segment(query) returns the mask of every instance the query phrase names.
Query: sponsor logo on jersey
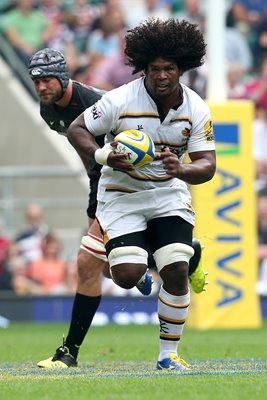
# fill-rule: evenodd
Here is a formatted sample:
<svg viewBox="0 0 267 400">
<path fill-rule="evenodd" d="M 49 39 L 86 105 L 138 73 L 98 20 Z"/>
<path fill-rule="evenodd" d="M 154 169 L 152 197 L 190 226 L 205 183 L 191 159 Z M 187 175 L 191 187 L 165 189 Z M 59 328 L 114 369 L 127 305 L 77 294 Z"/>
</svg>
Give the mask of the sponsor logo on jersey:
<svg viewBox="0 0 267 400">
<path fill-rule="evenodd" d="M 204 127 L 205 133 L 205 137 L 207 142 L 211 142 L 214 141 L 213 126 L 212 122 L 213 121 L 209 120 L 205 123 Z"/>
<path fill-rule="evenodd" d="M 97 118 L 101 118 L 102 115 L 101 112 L 98 111 L 96 106 L 93 106 L 92 111 L 91 110 L 93 117 L 93 119 L 96 120 Z"/>
</svg>

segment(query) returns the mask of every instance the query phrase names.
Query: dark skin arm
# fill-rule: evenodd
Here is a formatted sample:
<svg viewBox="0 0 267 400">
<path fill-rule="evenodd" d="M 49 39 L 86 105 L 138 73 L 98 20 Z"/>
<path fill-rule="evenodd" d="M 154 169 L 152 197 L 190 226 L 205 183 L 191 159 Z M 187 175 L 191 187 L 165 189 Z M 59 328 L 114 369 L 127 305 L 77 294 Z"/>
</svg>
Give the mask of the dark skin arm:
<svg viewBox="0 0 267 400">
<path fill-rule="evenodd" d="M 96 141 L 94 136 L 88 131 L 84 122 L 84 117 L 81 113 L 71 124 L 68 129 L 67 134 L 68 139 L 71 144 L 76 150 L 80 156 L 84 159 L 94 159 L 95 152 L 99 147 Z M 113 152 L 109 153 L 107 161 L 107 165 L 115 169 L 127 171 L 131 171 L 135 168 L 130 164 L 125 163 L 123 160 L 126 157 L 122 154 L 116 154 Z M 116 147 L 116 142 L 113 142 L 112 145 Z"/>
<path fill-rule="evenodd" d="M 169 148 L 166 148 L 160 155 L 163 160 L 163 164 L 166 171 L 170 176 L 176 177 L 182 180 L 191 185 L 195 185 L 203 183 L 209 181 L 214 176 L 216 168 L 216 156 L 215 151 L 201 151 L 188 154 L 192 163 L 181 163 L 178 158 L 177 155 L 172 153 Z"/>
<path fill-rule="evenodd" d="M 216 162 L 215 151 L 196 152 L 189 154 L 192 163 L 188 164 L 181 163 L 176 155 L 172 153 L 169 148 L 166 148 L 160 155 L 163 160 L 164 167 L 169 175 L 176 177 L 190 184 L 200 184 L 212 179 L 215 172 Z M 76 150 L 82 157 L 94 159 L 95 152 L 99 147 L 95 140 L 94 136 L 88 131 L 84 122 L 83 114 L 82 114 L 72 122 L 67 132 L 67 136 L 69 141 Z M 115 154 L 114 152 L 110 152 L 107 159 L 107 165 L 115 169 L 126 171 L 131 171 L 135 168 L 130 164 L 126 163 L 122 160 L 126 157 L 122 154 Z M 117 142 L 113 142 L 112 145 L 115 146 Z"/>
</svg>

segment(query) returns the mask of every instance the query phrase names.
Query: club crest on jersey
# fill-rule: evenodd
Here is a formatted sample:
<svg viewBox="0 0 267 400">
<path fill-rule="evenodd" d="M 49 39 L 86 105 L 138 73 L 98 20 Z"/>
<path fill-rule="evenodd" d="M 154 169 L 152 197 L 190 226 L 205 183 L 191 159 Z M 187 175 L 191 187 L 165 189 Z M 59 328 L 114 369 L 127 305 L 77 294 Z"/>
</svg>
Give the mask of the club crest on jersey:
<svg viewBox="0 0 267 400">
<path fill-rule="evenodd" d="M 190 129 L 186 128 L 184 128 L 181 132 L 182 135 L 186 137 L 189 137 L 190 135 Z"/>
</svg>

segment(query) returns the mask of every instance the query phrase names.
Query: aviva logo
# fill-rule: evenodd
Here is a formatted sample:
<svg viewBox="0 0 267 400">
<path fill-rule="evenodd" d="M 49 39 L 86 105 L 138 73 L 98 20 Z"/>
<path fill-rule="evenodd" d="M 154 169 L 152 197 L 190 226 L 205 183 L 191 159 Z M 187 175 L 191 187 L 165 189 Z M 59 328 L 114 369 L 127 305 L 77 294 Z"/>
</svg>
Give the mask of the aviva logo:
<svg viewBox="0 0 267 400">
<path fill-rule="evenodd" d="M 229 156 L 236 155 L 240 154 L 240 138 L 239 125 L 231 123 L 222 123 L 218 124 L 214 123 L 214 131 L 216 147 L 216 151 L 217 155 L 224 156 Z"/>
</svg>

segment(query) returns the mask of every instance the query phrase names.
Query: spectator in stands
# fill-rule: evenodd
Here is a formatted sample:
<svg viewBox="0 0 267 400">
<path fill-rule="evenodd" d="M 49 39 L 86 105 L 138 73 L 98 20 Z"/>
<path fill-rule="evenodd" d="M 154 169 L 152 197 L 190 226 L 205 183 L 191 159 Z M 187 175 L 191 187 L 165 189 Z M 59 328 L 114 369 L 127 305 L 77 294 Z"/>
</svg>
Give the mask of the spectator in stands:
<svg viewBox="0 0 267 400">
<path fill-rule="evenodd" d="M 166 19 L 170 17 L 171 13 L 171 8 L 169 2 L 158 0 L 144 0 L 141 2 L 136 2 L 132 0 L 132 2 L 125 2 L 125 5 L 122 1 L 121 4 L 123 13 L 127 27 L 132 28 L 145 20 L 149 18 L 155 18 Z"/>
<path fill-rule="evenodd" d="M 38 204 L 30 204 L 27 208 L 25 216 L 26 222 L 28 226 L 16 237 L 16 241 L 18 245 L 26 263 L 29 263 L 34 260 L 38 258 L 42 255 L 42 246 L 43 240 L 49 230 L 47 225 L 44 221 L 44 216 L 42 207 Z"/>
<path fill-rule="evenodd" d="M 262 20 L 264 14 L 267 9 L 267 5 L 266 0 L 233 0 L 227 14 L 227 22 L 237 29 L 245 38 L 253 53 L 254 53 L 254 57 L 256 56 L 255 52 L 256 46 L 258 39 L 258 27 Z M 257 60 L 254 64 L 257 65 Z"/>
<path fill-rule="evenodd" d="M 246 85 L 245 84 L 245 89 L 244 98 L 251 100 L 255 103 L 256 111 L 256 117 L 261 110 L 267 108 L 267 54 L 261 61 L 259 66 L 257 75 L 248 81 Z"/>
<path fill-rule="evenodd" d="M 88 39 L 87 46 L 87 53 L 91 71 L 97 67 L 98 63 L 104 59 L 104 58 L 112 56 L 116 54 L 120 51 L 120 36 L 125 26 L 122 14 L 120 9 L 115 9 L 111 12 L 106 12 L 101 17 L 100 24 L 100 28 L 93 31 L 90 35 Z"/>
<path fill-rule="evenodd" d="M 65 12 L 65 20 L 67 20 L 74 34 L 74 45 L 79 56 L 85 53 L 87 48 L 87 43 L 88 37 L 90 33 L 93 28 L 94 21 L 100 16 L 100 12 L 99 7 L 97 7 L 86 0 L 73 0 L 73 4 L 69 6 Z"/>
<path fill-rule="evenodd" d="M 192 23 L 195 23 L 200 25 L 202 24 L 203 16 L 203 11 L 199 0 L 184 0 L 184 5 L 183 9 L 179 12 L 173 13 L 173 16 L 179 19 L 184 19 Z"/>
<path fill-rule="evenodd" d="M 11 275 L 8 270 L 6 263 L 7 257 L 7 252 L 9 245 L 10 241 L 9 240 L 6 236 L 3 231 L 3 228 L 4 224 L 2 219 L 0 219 L 0 290 L 6 290 L 11 289 Z"/>
<path fill-rule="evenodd" d="M 227 70 L 227 95 L 228 99 L 240 99 L 244 97 L 245 91 L 245 72 L 243 68 L 238 64 L 230 64 Z"/>
<path fill-rule="evenodd" d="M 255 58 L 255 66 L 258 66 L 260 61 L 267 52 L 267 8 L 264 14 L 263 14 L 261 22 L 255 27 L 256 35 L 253 49 L 253 53 Z"/>
<path fill-rule="evenodd" d="M 267 187 L 266 187 L 258 192 L 257 203 L 258 237 L 258 249 L 259 271 L 259 277 L 258 281 L 256 285 L 256 290 L 258 294 L 263 296 L 267 296 Z"/>
<path fill-rule="evenodd" d="M 259 24 L 264 13 L 267 9 L 267 5 L 266 0 L 233 0 L 232 6 L 230 10 L 234 24 L 239 30 L 245 34 L 252 35 L 255 27 Z"/>
<path fill-rule="evenodd" d="M 59 239 L 55 235 L 47 234 L 43 241 L 43 246 L 42 255 L 40 258 L 33 261 L 29 264 L 28 271 L 28 277 L 32 280 L 35 285 L 34 290 L 34 294 L 45 295 L 58 295 L 67 293 L 67 283 L 66 279 L 67 275 L 67 263 L 61 256 L 61 245 Z"/>
<path fill-rule="evenodd" d="M 17 7 L 5 13 L 2 18 L 2 29 L 7 39 L 13 47 L 20 58 L 26 65 L 30 57 L 34 52 L 43 46 L 44 42 L 44 37 L 48 28 L 48 23 L 46 19 L 39 10 L 35 8 L 35 0 L 17 0 Z"/>
<path fill-rule="evenodd" d="M 16 242 L 10 242 L 7 254 L 7 268 L 12 277 L 11 280 L 12 289 L 16 295 L 22 296 L 30 294 L 32 289 L 32 283 L 28 277 L 27 272 L 28 266 L 24 259 L 22 255 L 19 247 Z"/>
<path fill-rule="evenodd" d="M 73 76 L 74 72 L 77 68 L 78 62 L 76 49 L 74 43 L 74 33 L 68 26 L 64 21 L 64 14 L 60 9 L 58 0 L 42 0 L 40 8 L 41 11 L 48 22 L 48 27 L 44 35 L 43 40 L 46 47 L 50 48 L 54 48 L 64 54 L 67 63 L 70 76 Z"/>
<path fill-rule="evenodd" d="M 39 3 L 38 8 L 48 21 L 60 20 L 59 19 L 60 17 L 62 12 L 61 1 L 59 0 L 39 0 Z"/>
<path fill-rule="evenodd" d="M 236 68 L 238 66 L 240 75 L 248 74 L 253 66 L 253 59 L 251 51 L 245 39 L 239 31 L 235 28 L 227 25 L 224 32 L 225 53 L 226 61 L 226 66 L 229 72 L 233 72 L 232 67 Z M 182 81 L 193 89 L 202 97 L 206 97 L 206 85 L 209 69 L 208 63 L 206 61 L 205 64 L 196 70 L 188 71 L 190 72 L 183 74 Z M 204 15 L 198 15 L 199 19 L 198 20 L 202 31 L 206 33 L 206 19 Z M 231 97 L 233 97 L 233 88 L 231 88 Z M 245 88 L 241 96 L 245 94 Z M 234 78 L 233 76 L 229 76 L 229 78 Z M 233 86 L 233 82 L 228 82 L 232 84 Z"/>
<path fill-rule="evenodd" d="M 120 40 L 120 51 L 114 55 L 110 57 L 104 58 L 98 65 L 96 69 L 92 72 L 89 83 L 93 86 L 99 88 L 103 90 L 110 90 L 120 86 L 133 80 L 141 76 L 138 74 L 132 74 L 132 69 L 128 64 L 127 66 L 124 51 L 124 37 L 125 36 L 121 35 Z"/>
</svg>

